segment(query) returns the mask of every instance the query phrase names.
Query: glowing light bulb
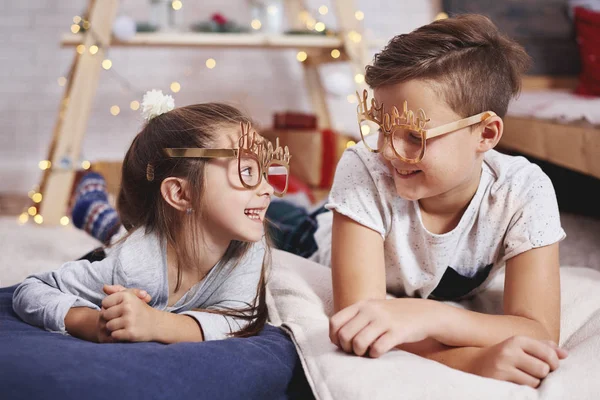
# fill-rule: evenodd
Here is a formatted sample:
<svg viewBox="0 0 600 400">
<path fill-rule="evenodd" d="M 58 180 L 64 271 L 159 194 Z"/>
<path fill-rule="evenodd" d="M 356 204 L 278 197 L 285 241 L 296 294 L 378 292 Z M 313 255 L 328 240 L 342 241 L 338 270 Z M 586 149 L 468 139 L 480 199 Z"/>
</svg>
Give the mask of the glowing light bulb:
<svg viewBox="0 0 600 400">
<path fill-rule="evenodd" d="M 303 51 L 299 51 L 301 52 L 298 52 L 296 57 L 298 61 L 303 62 L 307 59 L 307 53 Z"/>
<path fill-rule="evenodd" d="M 175 93 L 179 92 L 181 88 L 181 86 L 178 82 L 174 81 L 176 82 L 172 82 L 170 86 L 171 91 Z"/>
</svg>

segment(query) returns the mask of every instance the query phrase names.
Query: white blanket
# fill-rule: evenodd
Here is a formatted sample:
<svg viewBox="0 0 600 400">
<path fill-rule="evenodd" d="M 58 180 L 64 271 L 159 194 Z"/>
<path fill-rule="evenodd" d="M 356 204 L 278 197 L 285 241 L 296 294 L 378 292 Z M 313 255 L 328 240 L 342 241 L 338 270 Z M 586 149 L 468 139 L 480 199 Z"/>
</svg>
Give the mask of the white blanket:
<svg viewBox="0 0 600 400">
<path fill-rule="evenodd" d="M 328 316 L 332 311 L 331 275 L 328 268 L 285 252 L 275 251 L 267 298 L 271 322 L 287 330 L 296 345 L 309 382 L 317 399 L 323 400 L 336 399 L 350 400 L 355 399 L 466 399 L 600 399 L 600 272 L 585 268 L 566 267 L 561 269 L 562 293 L 561 345 L 569 351 L 569 357 L 561 362 L 560 368 L 549 375 L 537 390 L 527 387 L 468 374 L 403 351 L 392 351 L 377 360 L 349 355 L 337 349 L 330 341 L 328 335 Z M 501 313 L 503 278 L 501 274 L 494 281 L 491 287 L 476 299 L 455 305 L 488 313 Z"/>
</svg>

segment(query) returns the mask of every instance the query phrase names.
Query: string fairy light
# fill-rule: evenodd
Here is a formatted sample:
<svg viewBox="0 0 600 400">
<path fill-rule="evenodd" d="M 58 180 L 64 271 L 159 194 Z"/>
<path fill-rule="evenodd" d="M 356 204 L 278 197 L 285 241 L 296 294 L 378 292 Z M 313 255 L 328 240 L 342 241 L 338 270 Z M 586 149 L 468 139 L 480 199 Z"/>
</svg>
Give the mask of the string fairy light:
<svg viewBox="0 0 600 400">
<path fill-rule="evenodd" d="M 87 47 L 82 42 L 76 46 L 76 52 L 80 55 L 88 54 L 93 55 L 100 54 L 103 58 L 100 66 L 105 70 L 111 70 L 110 76 L 120 81 L 122 87 L 130 91 L 135 91 L 127 79 L 118 74 L 113 67 L 113 61 L 105 54 L 101 53 L 102 48 L 108 48 L 96 33 L 88 19 L 83 16 L 73 16 L 70 31 L 74 34 L 90 34 L 94 42 Z M 35 204 L 19 216 L 19 223 L 26 223 L 31 215 L 34 220 L 37 224 L 43 224 L 43 218 L 38 212 L 38 206 L 44 198 L 38 187 L 29 191 L 29 196 Z M 323 32 L 326 28 L 325 23 L 315 20 L 307 10 L 300 11 L 299 17 L 308 29 Z M 67 86 L 72 76 L 72 68 L 68 75 L 60 77 L 56 80 L 61 87 Z M 45 172 L 55 167 L 51 161 L 43 160 L 38 163 L 39 168 Z M 56 167 L 63 169 L 73 168 L 73 160 L 62 159 Z M 58 117 L 63 120 L 68 103 L 68 99 L 66 96 L 61 105 Z M 358 43 L 363 38 L 358 32 L 352 31 L 348 33 L 350 40 Z M 183 5 L 182 0 L 173 0 L 170 6 L 175 10 L 181 10 Z M 178 93 L 181 89 L 181 83 L 174 81 L 170 85 L 171 92 Z M 115 104 L 108 109 L 112 115 L 116 116 L 121 113 L 121 108 Z M 217 63 L 214 58 L 208 58 L 205 64 L 208 69 L 214 69 Z M 140 103 L 136 100 L 129 102 L 129 108 L 134 111 L 140 110 Z M 256 18 L 250 24 L 253 29 L 258 30 L 262 28 L 262 22 Z M 301 50 L 296 56 L 299 61 L 303 62 L 308 59 L 308 54 Z M 333 49 L 330 54 L 333 59 L 341 58 L 341 50 Z M 318 8 L 319 14 L 326 15 L 329 11 L 327 6 L 323 5 Z M 92 166 L 87 160 L 80 163 L 81 169 L 88 169 Z M 63 216 L 60 222 L 64 225 L 68 225 L 70 221 L 68 216 Z M 279 11 L 275 6 L 271 6 L 267 10 L 271 15 Z M 356 19 L 363 20 L 364 14 L 358 10 L 355 14 Z M 354 95 L 348 95 L 348 102 L 355 102 Z M 359 79 L 359 74 L 355 76 L 355 80 Z"/>
<path fill-rule="evenodd" d="M 306 52 L 302 51 L 301 51 L 299 52 L 298 52 L 296 57 L 298 61 L 303 62 L 307 60 L 308 56 Z"/>
</svg>

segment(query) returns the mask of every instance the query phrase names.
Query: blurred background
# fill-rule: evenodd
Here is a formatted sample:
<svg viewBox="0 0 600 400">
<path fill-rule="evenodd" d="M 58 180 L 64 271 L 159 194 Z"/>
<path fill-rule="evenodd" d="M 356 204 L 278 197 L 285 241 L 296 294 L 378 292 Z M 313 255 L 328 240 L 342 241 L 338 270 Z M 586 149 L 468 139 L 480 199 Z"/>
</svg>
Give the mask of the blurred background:
<svg viewBox="0 0 600 400">
<path fill-rule="evenodd" d="M 524 83 L 523 94 L 511 104 L 501 151 L 524 155 L 541 166 L 553 179 L 571 246 L 564 251 L 563 262 L 600 268 L 599 182 L 600 178 L 600 101 L 600 1 L 585 0 L 305 0 L 106 0 L 95 24 L 91 22 L 94 7 L 104 0 L 0 0 L 0 107 L 2 118 L 0 138 L 0 213 L 24 224 L 42 222 L 43 198 L 50 175 L 67 171 L 75 176 L 91 168 L 105 172 L 114 191 L 118 190 L 118 164 L 142 124 L 139 102 L 146 90 L 157 89 L 173 96 L 177 106 L 208 101 L 224 101 L 243 109 L 255 119 L 262 130 L 281 137 L 295 155 L 296 184 L 289 195 L 304 195 L 308 205 L 326 196 L 340 153 L 359 140 L 354 92 L 364 87 L 364 67 L 391 38 L 448 15 L 467 12 L 487 14 L 500 29 L 521 43 L 535 61 Z M 46 218 L 46 223 L 69 225 L 67 208 L 56 218 Z"/>
</svg>

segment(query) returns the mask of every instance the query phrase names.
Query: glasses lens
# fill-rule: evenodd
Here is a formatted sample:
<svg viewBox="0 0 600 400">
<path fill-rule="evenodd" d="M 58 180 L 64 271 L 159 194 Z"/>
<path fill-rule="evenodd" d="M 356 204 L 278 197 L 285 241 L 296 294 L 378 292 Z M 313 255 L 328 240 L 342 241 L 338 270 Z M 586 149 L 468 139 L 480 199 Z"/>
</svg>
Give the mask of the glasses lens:
<svg viewBox="0 0 600 400">
<path fill-rule="evenodd" d="M 288 173 L 288 168 L 280 163 L 272 162 L 269 167 L 267 173 L 267 181 L 274 189 L 275 194 L 280 195 L 284 194 L 286 192 L 289 178 Z"/>
<path fill-rule="evenodd" d="M 397 126 L 393 132 L 392 140 L 395 151 L 401 156 L 412 161 L 418 159 L 422 151 L 424 138 L 421 132 L 403 127 L 404 126 Z"/>
<path fill-rule="evenodd" d="M 239 160 L 239 175 L 242 181 L 246 186 L 250 187 L 254 187 L 258 185 L 260 181 L 260 168 L 258 160 L 252 156 L 241 156 Z"/>
<path fill-rule="evenodd" d="M 372 135 L 376 135 L 379 131 L 380 128 L 378 124 L 369 120 L 364 120 L 359 123 L 361 137 L 364 143 L 370 150 L 374 150 L 376 151 L 380 150 L 379 148 L 379 143 L 373 140 L 365 140 Z M 368 141 L 372 146 L 369 146 Z M 371 147 L 375 146 L 375 148 Z"/>
</svg>

